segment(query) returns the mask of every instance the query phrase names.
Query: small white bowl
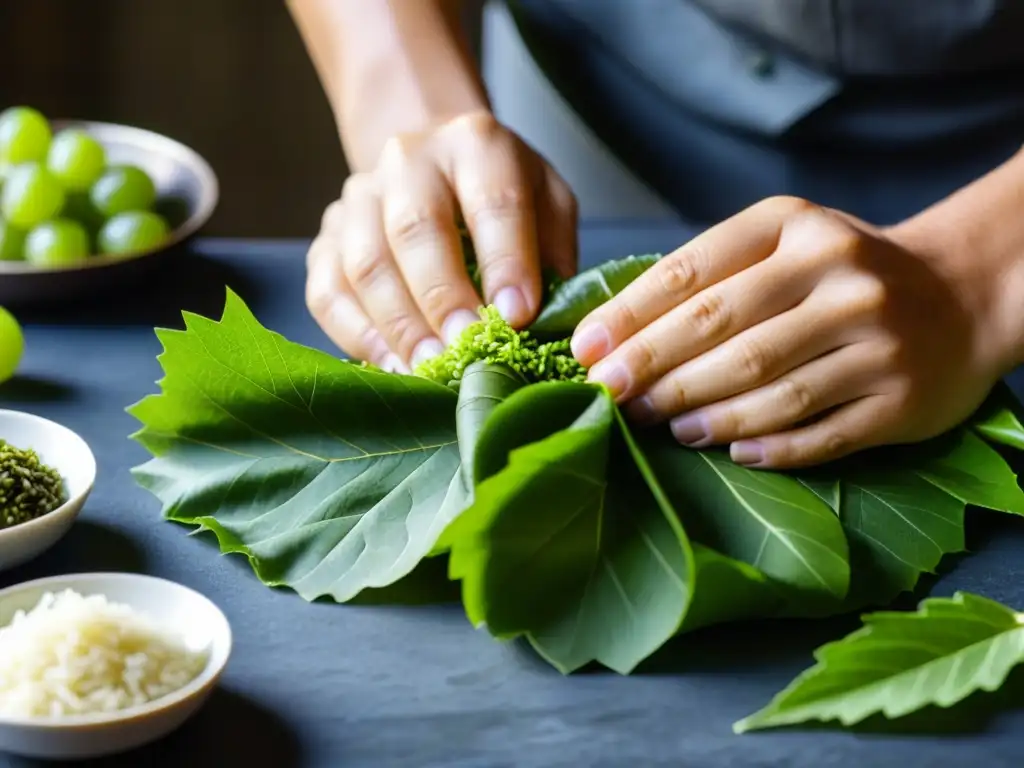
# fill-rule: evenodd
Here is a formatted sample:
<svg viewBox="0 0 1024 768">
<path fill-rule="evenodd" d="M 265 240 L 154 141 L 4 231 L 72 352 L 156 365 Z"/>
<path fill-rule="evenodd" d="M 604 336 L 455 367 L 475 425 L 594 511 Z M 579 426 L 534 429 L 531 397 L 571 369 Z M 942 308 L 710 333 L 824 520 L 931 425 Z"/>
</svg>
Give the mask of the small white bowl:
<svg viewBox="0 0 1024 768">
<path fill-rule="evenodd" d="M 35 580 L 0 591 L 0 626 L 8 625 L 17 610 L 31 610 L 45 594 L 71 589 L 83 595 L 102 594 L 113 602 L 127 605 L 180 633 L 190 647 L 209 648 L 207 666 L 191 683 L 175 692 L 146 705 L 111 713 L 54 718 L 14 718 L 0 715 L 0 751 L 39 759 L 81 760 L 125 752 L 160 739 L 178 728 L 200 708 L 216 685 L 228 661 L 232 646 L 232 633 L 226 617 L 208 598 L 182 585 L 154 577 L 125 573 L 93 573 L 68 575 Z"/>
<path fill-rule="evenodd" d="M 94 485 L 97 472 L 96 460 L 89 447 L 81 437 L 66 427 L 36 415 L 12 410 L 0 410 L 0 438 L 17 448 L 35 450 L 43 462 L 56 470 L 64 480 L 68 499 L 62 506 L 43 516 L 31 521 L 0 530 L 0 572 L 19 566 L 37 557 L 50 548 L 66 534 L 81 510 Z"/>
</svg>

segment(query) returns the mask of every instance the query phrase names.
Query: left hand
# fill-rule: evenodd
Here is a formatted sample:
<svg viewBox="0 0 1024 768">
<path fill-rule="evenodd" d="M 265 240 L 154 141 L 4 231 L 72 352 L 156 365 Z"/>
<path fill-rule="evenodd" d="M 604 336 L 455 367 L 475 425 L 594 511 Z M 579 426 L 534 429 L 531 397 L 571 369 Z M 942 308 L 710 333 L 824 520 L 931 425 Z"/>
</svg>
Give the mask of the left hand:
<svg viewBox="0 0 1024 768">
<path fill-rule="evenodd" d="M 944 432 L 970 416 L 1004 371 L 1003 350 L 997 349 L 988 317 L 993 279 L 955 259 L 900 243 L 896 230 L 883 231 L 851 217 L 798 199 L 781 197 L 765 200 L 711 229 L 663 259 L 581 323 L 573 336 L 573 353 L 590 370 L 590 380 L 604 382 L 632 419 L 645 423 L 668 420 L 678 441 L 694 447 L 731 443 L 731 458 L 739 464 L 768 468 L 811 466 L 877 445 L 916 442 Z"/>
</svg>

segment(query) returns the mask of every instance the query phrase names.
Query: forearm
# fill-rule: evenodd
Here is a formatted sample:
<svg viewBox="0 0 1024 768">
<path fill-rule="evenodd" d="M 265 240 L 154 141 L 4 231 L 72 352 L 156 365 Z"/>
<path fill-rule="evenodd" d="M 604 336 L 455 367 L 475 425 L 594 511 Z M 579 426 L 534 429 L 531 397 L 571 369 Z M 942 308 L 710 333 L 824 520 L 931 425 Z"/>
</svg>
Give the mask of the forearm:
<svg viewBox="0 0 1024 768">
<path fill-rule="evenodd" d="M 461 8 L 474 0 L 288 0 L 288 5 L 306 45 L 332 107 L 348 162 L 355 172 L 372 168 L 385 141 L 395 134 L 421 130 L 467 112 L 487 107 L 485 91 L 460 23 Z"/>
<path fill-rule="evenodd" d="M 968 303 L 986 312 L 990 342 L 995 348 L 999 366 L 1006 370 L 1024 363 L 1024 150 L 995 170 L 891 230 L 893 236 L 913 250 L 926 254 L 933 254 L 953 271 L 957 284 L 967 295 Z"/>
</svg>

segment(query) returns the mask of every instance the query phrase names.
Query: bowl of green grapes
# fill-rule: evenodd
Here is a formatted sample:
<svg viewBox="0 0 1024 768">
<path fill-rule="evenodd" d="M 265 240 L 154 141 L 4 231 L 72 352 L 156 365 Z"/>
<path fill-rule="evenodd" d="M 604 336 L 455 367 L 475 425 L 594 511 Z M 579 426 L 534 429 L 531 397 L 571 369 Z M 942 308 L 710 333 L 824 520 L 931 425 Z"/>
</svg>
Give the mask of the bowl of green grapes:
<svg viewBox="0 0 1024 768">
<path fill-rule="evenodd" d="M 166 252 L 196 233 L 210 218 L 218 202 L 219 184 L 209 164 L 193 150 L 172 139 L 144 129 L 101 122 L 50 120 L 32 107 L 16 106 L 0 111 L 0 303 L 16 303 L 88 295 L 103 284 L 126 275 L 146 257 Z"/>
</svg>

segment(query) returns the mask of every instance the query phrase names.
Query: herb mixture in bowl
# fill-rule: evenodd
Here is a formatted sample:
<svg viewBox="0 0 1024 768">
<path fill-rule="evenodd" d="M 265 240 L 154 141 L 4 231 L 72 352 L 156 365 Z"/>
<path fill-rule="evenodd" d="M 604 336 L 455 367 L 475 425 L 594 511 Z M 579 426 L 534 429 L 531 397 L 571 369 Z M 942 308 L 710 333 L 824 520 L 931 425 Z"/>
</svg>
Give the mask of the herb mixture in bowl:
<svg viewBox="0 0 1024 768">
<path fill-rule="evenodd" d="M 96 594 L 84 596 L 70 589 L 45 594 L 30 611 L 18 611 L 10 624 L 0 630 L 0 717 L 60 717 L 113 713 L 148 704 L 184 688 L 204 671 L 209 653 L 189 648 L 183 638 L 139 611 Z"/>
<path fill-rule="evenodd" d="M 56 470 L 42 462 L 36 452 L 30 449 L 19 449 L 0 438 L 0 530 L 34 520 L 55 510 L 65 503 L 67 495 L 62 478 Z"/>
</svg>

